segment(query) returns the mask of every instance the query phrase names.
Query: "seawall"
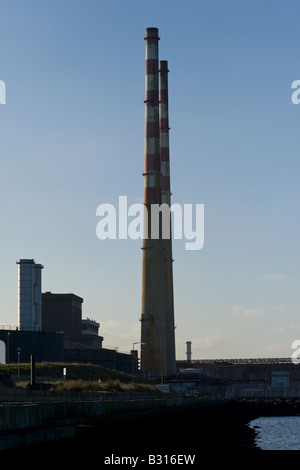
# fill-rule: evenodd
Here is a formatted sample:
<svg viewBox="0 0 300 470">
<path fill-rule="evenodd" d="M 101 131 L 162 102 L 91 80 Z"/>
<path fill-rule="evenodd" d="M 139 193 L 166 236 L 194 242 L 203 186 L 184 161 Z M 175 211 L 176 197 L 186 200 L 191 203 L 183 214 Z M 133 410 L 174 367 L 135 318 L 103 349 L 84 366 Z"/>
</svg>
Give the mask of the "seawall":
<svg viewBox="0 0 300 470">
<path fill-rule="evenodd" d="M 178 454 L 190 452 L 199 455 L 207 452 L 239 450 L 255 450 L 254 440 L 255 432 L 247 426 L 250 421 L 264 415 L 285 415 L 299 414 L 300 410 L 299 402 L 276 402 L 219 400 L 193 399 L 176 396 L 164 396 L 160 398 L 126 399 L 103 402 L 97 401 L 73 401 L 42 403 L 20 403 L 1 404 L 0 409 L 0 450 L 25 453 L 35 448 L 49 449 L 53 452 L 69 451 L 74 456 L 96 449 L 99 456 L 117 452 L 124 455 L 145 455 L 157 453 Z"/>
<path fill-rule="evenodd" d="M 66 397 L 60 397 L 61 401 L 21 403 L 2 403 L 0 407 L 0 450 L 21 449 L 33 444 L 46 443 L 76 436 L 80 425 L 82 430 L 84 426 L 100 426 L 104 423 L 107 428 L 108 423 L 135 417 L 147 412 L 153 413 L 158 410 L 161 412 L 168 408 L 177 408 L 186 405 L 187 399 L 180 397 L 150 397 L 130 399 L 126 396 L 117 398 L 115 394 L 111 394 L 112 401 L 106 396 L 106 401 L 101 401 L 98 393 L 98 401 L 85 400 L 87 401 L 78 400 L 80 394 L 72 394 L 73 400 L 66 401 Z"/>
</svg>

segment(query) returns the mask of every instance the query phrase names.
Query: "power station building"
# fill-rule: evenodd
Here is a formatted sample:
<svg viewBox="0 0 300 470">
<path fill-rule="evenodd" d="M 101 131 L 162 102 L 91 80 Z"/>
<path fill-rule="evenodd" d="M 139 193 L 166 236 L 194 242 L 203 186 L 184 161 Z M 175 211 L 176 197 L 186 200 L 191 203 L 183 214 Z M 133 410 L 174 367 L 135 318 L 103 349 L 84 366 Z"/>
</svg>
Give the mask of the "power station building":
<svg viewBox="0 0 300 470">
<path fill-rule="evenodd" d="M 42 294 L 42 306 L 43 316 L 42 321 L 43 331 L 54 332 L 61 332 L 67 337 L 75 337 L 81 335 L 82 308 L 83 298 L 80 297 L 71 293 L 65 294 L 47 292 Z"/>
<path fill-rule="evenodd" d="M 103 337 L 98 335 L 100 324 L 90 318 L 82 319 L 82 308 L 83 298 L 80 297 L 71 293 L 66 294 L 62 293 L 55 293 L 47 292 L 42 294 L 42 304 L 43 318 L 42 323 L 44 332 L 54 332 L 63 334 L 65 338 L 65 342 L 71 342 L 91 346 L 97 349 L 101 349 L 102 345 Z"/>
<path fill-rule="evenodd" d="M 48 292 L 42 293 L 42 278 L 41 273 L 43 266 L 32 259 L 19 259 L 17 263 L 18 267 L 18 327 L 0 330 L 0 341 L 4 341 L 6 348 L 6 363 L 30 362 L 30 356 L 34 354 L 36 362 L 80 362 L 98 364 L 110 369 L 114 369 L 132 374 L 133 370 L 138 371 L 138 360 L 135 353 L 121 353 L 115 349 L 107 349 L 102 347 L 103 336 L 99 336 L 99 323 L 89 318 L 83 319 L 82 314 L 83 298 L 71 293 L 56 293 Z"/>
</svg>

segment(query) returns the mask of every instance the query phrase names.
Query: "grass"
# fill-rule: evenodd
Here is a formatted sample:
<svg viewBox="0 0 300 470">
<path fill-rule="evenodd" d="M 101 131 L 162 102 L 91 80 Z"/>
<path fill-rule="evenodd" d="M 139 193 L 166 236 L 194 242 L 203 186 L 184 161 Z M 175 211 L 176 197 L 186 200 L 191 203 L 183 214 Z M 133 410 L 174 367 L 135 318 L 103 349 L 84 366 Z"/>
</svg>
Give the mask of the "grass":
<svg viewBox="0 0 300 470">
<path fill-rule="evenodd" d="M 105 382 L 88 381 L 80 380 L 71 380 L 73 381 L 57 382 L 53 383 L 52 390 L 59 391 L 94 391 L 105 392 L 109 391 L 126 392 L 158 392 L 157 388 L 153 384 L 129 383 L 123 383 L 118 380 L 113 380 Z"/>
<path fill-rule="evenodd" d="M 37 382 L 44 381 L 52 384 L 51 389 L 59 391 L 128 391 L 149 392 L 158 390 L 150 381 L 137 377 L 134 378 L 134 384 L 132 375 L 114 370 L 107 369 L 99 365 L 72 363 L 44 363 L 36 363 L 36 378 Z M 31 368 L 30 364 L 21 363 L 20 366 L 20 377 L 19 386 L 25 386 L 28 382 L 28 376 L 30 376 Z M 0 375 L 10 374 L 16 376 L 18 375 L 18 364 L 12 364 L 6 365 L 0 364 Z M 67 368 L 67 380 L 63 380 L 63 369 Z"/>
<path fill-rule="evenodd" d="M 71 380 L 102 380 L 100 381 L 117 380 L 126 383 L 132 382 L 132 375 L 114 370 L 107 369 L 98 365 L 74 363 L 49 363 L 44 362 L 36 364 L 36 377 L 49 377 L 55 379 L 63 379 L 63 368 L 67 368 L 67 378 Z M 0 374 L 9 373 L 13 375 L 18 375 L 18 364 L 2 365 L 0 367 Z M 21 363 L 20 366 L 20 376 L 30 376 L 31 367 L 30 364 Z M 138 381 L 146 382 L 145 379 L 135 378 Z"/>
</svg>

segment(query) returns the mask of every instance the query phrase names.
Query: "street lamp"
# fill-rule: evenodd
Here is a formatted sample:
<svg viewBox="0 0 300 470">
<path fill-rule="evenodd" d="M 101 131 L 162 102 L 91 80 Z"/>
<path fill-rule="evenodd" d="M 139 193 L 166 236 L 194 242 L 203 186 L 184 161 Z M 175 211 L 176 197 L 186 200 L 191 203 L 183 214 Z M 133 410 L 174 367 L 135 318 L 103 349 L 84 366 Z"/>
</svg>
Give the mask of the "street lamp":
<svg viewBox="0 0 300 470">
<path fill-rule="evenodd" d="M 133 343 L 132 356 L 132 370 L 133 382 L 134 384 L 135 370 L 135 351 L 134 346 L 137 344 L 141 344 L 141 346 L 146 344 L 147 343 L 139 342 L 135 342 Z"/>
<path fill-rule="evenodd" d="M 20 380 L 20 360 L 21 348 L 19 347 L 17 347 L 18 364 L 18 383 Z"/>
<path fill-rule="evenodd" d="M 7 353 L 6 355 L 7 359 L 6 361 L 9 366 L 9 346 L 10 332 L 8 332 L 7 335 Z"/>
<path fill-rule="evenodd" d="M 141 343 L 139 342 L 135 342 L 133 343 L 132 356 L 132 370 L 133 382 L 134 384 L 135 370 L 135 351 L 134 347 L 135 345 Z"/>
</svg>

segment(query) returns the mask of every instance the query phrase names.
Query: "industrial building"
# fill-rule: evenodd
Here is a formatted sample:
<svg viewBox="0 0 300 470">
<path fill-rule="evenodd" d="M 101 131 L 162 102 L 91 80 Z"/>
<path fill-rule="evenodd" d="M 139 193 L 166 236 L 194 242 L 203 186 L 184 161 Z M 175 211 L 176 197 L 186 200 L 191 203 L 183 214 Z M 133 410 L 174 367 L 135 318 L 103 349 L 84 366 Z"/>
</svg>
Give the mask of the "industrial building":
<svg viewBox="0 0 300 470">
<path fill-rule="evenodd" d="M 81 333 L 82 307 L 83 300 L 82 298 L 71 293 L 65 294 L 47 292 L 42 294 L 42 327 L 43 331 L 52 332 L 59 332 L 64 334 L 66 338 L 79 336 Z"/>
<path fill-rule="evenodd" d="M 83 298 L 80 297 L 71 293 L 55 293 L 47 292 L 42 294 L 42 330 L 46 332 L 63 333 L 66 341 L 84 344 L 100 349 L 102 348 L 103 337 L 99 335 L 99 330 L 100 324 L 94 320 L 89 318 L 85 319 L 82 318 L 82 308 Z"/>
<path fill-rule="evenodd" d="M 0 341 L 4 341 L 6 348 L 6 363 L 30 363 L 30 355 L 34 355 L 37 362 L 64 362 L 64 339 L 63 335 L 52 333 L 48 333 L 40 331 L 22 331 L 17 328 L 12 329 L 4 329 L 0 330 Z"/>
<path fill-rule="evenodd" d="M 102 347 L 103 337 L 99 335 L 99 323 L 89 318 L 83 319 L 82 314 L 83 298 L 71 293 L 56 293 L 48 292 L 42 293 L 42 278 L 41 273 L 43 266 L 32 259 L 21 259 L 17 260 L 18 268 L 18 327 L 0 330 L 0 341 L 5 342 L 6 363 L 30 362 L 30 356 L 34 354 L 36 362 L 81 362 L 97 364 L 107 368 L 114 369 L 132 374 L 133 370 L 137 373 L 138 365 L 138 359 L 135 350 L 131 353 L 121 353 L 114 349 L 107 349 Z"/>
<path fill-rule="evenodd" d="M 215 396 L 222 395 L 231 398 L 262 398 L 266 399 L 273 398 L 299 398 L 300 394 L 300 368 L 290 360 L 292 358 L 253 358 L 249 359 L 239 359 L 181 360 L 177 361 L 177 378 L 170 384 L 170 388 L 177 391 L 182 390 L 189 394 L 201 396 Z"/>
</svg>

